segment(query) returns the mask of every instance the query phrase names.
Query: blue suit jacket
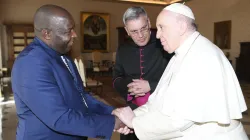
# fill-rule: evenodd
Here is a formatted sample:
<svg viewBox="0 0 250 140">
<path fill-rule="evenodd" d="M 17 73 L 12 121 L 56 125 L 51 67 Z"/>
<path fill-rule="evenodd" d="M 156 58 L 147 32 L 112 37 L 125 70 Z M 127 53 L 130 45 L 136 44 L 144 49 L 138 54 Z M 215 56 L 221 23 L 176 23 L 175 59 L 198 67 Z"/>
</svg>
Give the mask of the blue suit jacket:
<svg viewBox="0 0 250 140">
<path fill-rule="evenodd" d="M 74 79 L 61 59 L 60 55 L 37 38 L 35 38 L 33 42 L 22 51 L 17 58 L 14 64 L 11 77 L 18 119 L 19 120 L 17 128 L 16 139 L 19 140 L 80 140 L 84 139 L 84 136 L 88 137 L 108 139 L 111 137 L 114 127 L 115 120 L 113 115 L 111 115 L 113 108 L 98 101 L 84 91 L 82 81 L 74 64 L 74 70 L 77 75 L 77 82 L 74 82 Z M 82 90 L 85 99 L 87 103 L 88 107 L 83 103 L 79 90 Z"/>
</svg>

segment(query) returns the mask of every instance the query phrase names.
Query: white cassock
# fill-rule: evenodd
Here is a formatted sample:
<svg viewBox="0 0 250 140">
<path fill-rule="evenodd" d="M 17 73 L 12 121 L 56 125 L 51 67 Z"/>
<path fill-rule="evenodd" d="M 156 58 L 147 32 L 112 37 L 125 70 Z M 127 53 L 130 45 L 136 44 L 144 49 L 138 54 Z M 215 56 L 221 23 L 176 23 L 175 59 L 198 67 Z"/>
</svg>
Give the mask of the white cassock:
<svg viewBox="0 0 250 140">
<path fill-rule="evenodd" d="M 164 139 L 179 140 L 248 140 L 247 136 L 239 119 L 243 118 L 241 113 L 247 110 L 246 104 L 238 81 L 231 65 L 221 50 L 198 32 L 194 32 L 175 52 L 175 54 L 170 61 L 155 90 L 149 98 L 149 101 L 144 105 L 134 110 L 136 116 L 132 122 L 135 132 L 135 133 L 140 140 L 160 140 Z"/>
</svg>

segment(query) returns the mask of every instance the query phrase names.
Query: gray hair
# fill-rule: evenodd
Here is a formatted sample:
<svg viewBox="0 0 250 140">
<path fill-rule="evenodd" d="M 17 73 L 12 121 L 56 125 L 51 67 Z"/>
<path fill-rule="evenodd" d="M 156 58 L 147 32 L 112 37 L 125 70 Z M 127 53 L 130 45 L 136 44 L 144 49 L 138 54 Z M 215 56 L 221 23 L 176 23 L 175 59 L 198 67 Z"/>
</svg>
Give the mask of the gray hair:
<svg viewBox="0 0 250 140">
<path fill-rule="evenodd" d="M 147 14 L 143 7 L 139 7 L 136 6 L 132 7 L 131 7 L 127 9 L 123 16 L 123 21 L 124 25 L 125 25 L 127 21 L 132 20 L 138 19 L 140 16 L 144 16 L 147 17 Z"/>
<path fill-rule="evenodd" d="M 196 31 L 197 29 L 197 24 L 196 26 L 195 20 L 183 15 L 174 13 L 176 16 L 177 20 L 186 22 L 188 26 L 189 31 L 190 30 L 192 30 Z"/>
</svg>

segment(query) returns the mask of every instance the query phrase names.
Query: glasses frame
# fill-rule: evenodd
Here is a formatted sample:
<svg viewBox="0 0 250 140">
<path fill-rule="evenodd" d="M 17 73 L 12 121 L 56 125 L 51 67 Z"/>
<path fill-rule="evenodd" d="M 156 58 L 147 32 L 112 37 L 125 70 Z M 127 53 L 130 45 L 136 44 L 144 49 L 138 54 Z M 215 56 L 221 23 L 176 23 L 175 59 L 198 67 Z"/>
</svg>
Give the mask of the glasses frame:
<svg viewBox="0 0 250 140">
<path fill-rule="evenodd" d="M 150 31 L 150 28 L 148 22 L 146 22 L 148 23 L 141 28 L 142 29 L 136 30 L 131 30 L 133 31 L 129 30 L 130 35 L 133 36 L 137 36 L 141 35 L 139 34 L 144 35 Z"/>
</svg>

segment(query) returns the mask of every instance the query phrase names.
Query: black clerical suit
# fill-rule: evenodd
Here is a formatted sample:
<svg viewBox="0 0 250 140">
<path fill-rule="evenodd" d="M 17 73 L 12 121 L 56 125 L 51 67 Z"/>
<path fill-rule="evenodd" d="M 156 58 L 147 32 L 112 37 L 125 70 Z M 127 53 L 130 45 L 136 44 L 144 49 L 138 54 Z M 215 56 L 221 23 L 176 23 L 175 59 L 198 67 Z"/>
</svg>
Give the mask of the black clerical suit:
<svg viewBox="0 0 250 140">
<path fill-rule="evenodd" d="M 141 47 L 135 44 L 132 40 L 118 47 L 116 54 L 116 62 L 114 67 L 113 78 L 113 85 L 117 92 L 127 101 L 128 89 L 127 85 L 132 82 L 132 79 L 143 79 L 148 81 L 151 89 L 149 93 L 153 93 L 168 63 L 172 56 L 172 55 L 165 52 L 159 40 L 155 38 L 155 34 L 151 34 L 151 37 L 147 45 Z M 127 136 L 121 135 L 121 140 L 137 140 L 135 134 L 131 134 Z M 132 103 L 133 102 L 128 102 L 128 105 L 133 109 L 137 108 L 138 106 Z"/>
</svg>

